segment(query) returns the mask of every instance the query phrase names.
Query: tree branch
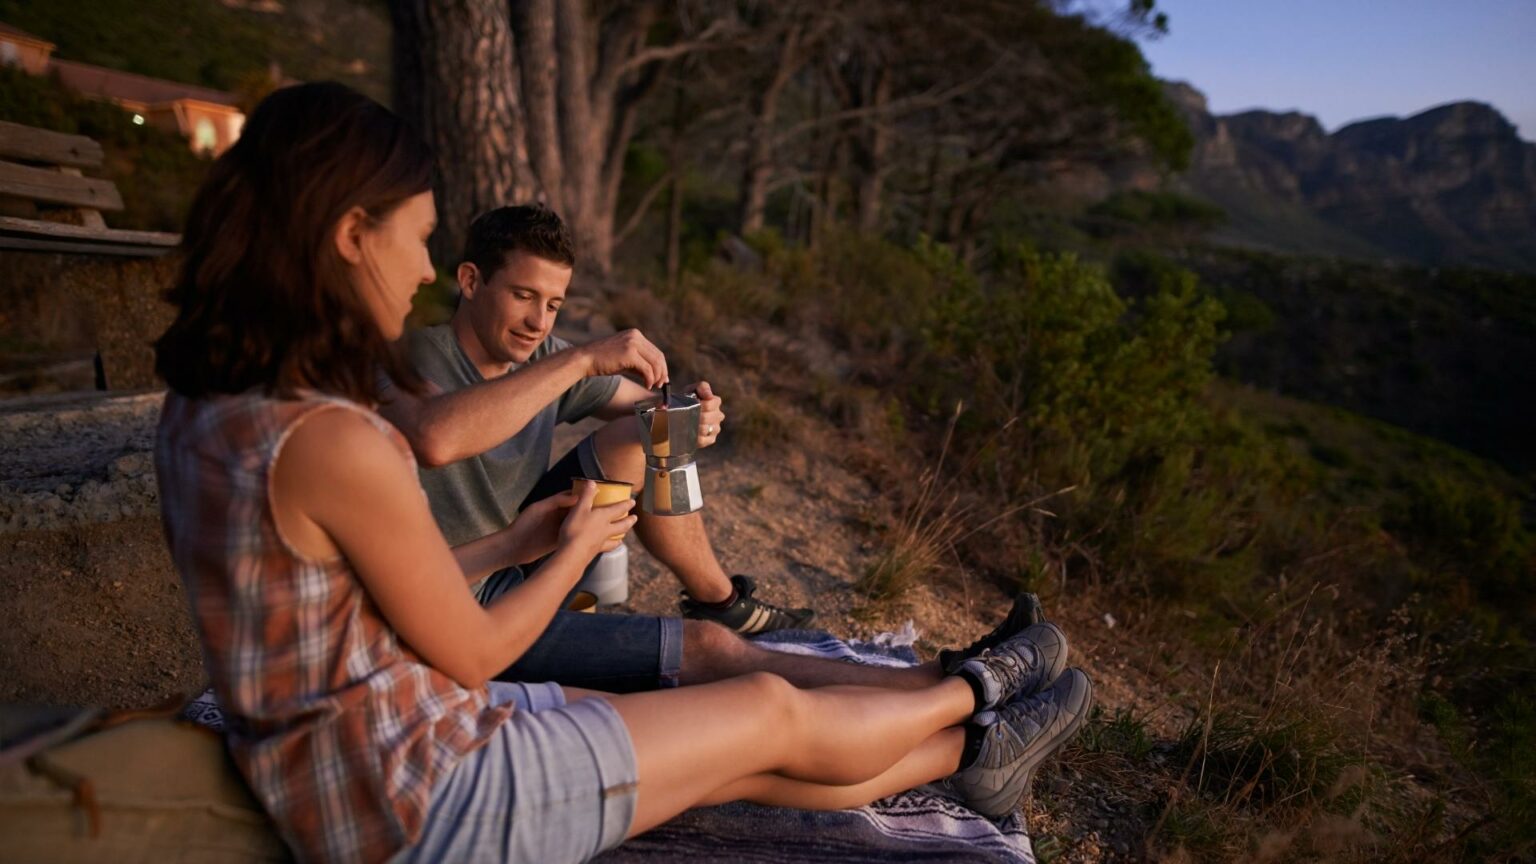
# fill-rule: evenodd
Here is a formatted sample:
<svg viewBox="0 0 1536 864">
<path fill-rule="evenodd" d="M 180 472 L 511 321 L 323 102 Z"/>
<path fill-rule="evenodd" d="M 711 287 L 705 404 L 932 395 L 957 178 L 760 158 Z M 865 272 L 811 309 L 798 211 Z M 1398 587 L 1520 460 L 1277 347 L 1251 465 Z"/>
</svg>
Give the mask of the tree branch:
<svg viewBox="0 0 1536 864">
<path fill-rule="evenodd" d="M 652 46 L 639 51 L 615 67 L 615 78 L 619 77 L 652 63 L 671 60 L 690 53 L 703 50 L 712 50 L 725 47 L 728 43 L 717 38 L 731 29 L 731 24 L 723 19 L 714 22 L 692 40 L 665 45 Z"/>
<path fill-rule="evenodd" d="M 616 248 L 636 229 L 660 192 L 668 185 L 675 175 L 674 169 L 668 169 L 642 196 L 630 216 L 619 230 L 614 235 L 613 244 Z"/>
<path fill-rule="evenodd" d="M 877 105 L 848 109 L 805 121 L 790 127 L 774 138 L 774 147 L 781 146 L 791 139 L 821 126 L 836 124 L 848 120 L 883 115 L 893 115 L 942 106 L 978 87 L 1002 68 L 1004 60 L 1000 59 L 984 72 L 973 79 L 945 90 L 931 89 L 915 95 L 894 100 Z"/>
</svg>

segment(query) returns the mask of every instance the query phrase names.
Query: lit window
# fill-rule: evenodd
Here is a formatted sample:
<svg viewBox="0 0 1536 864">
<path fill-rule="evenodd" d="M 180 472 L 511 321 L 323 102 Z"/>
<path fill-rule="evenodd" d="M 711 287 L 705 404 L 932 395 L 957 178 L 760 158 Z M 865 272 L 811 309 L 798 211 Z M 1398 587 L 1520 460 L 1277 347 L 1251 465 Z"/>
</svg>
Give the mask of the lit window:
<svg viewBox="0 0 1536 864">
<path fill-rule="evenodd" d="M 132 115 L 132 122 L 136 125 L 144 125 L 145 119 L 143 115 L 136 113 Z"/>
<path fill-rule="evenodd" d="M 217 132 L 211 120 L 207 118 L 201 118 L 196 124 L 193 142 L 194 150 L 201 152 L 210 152 L 217 148 Z"/>
</svg>

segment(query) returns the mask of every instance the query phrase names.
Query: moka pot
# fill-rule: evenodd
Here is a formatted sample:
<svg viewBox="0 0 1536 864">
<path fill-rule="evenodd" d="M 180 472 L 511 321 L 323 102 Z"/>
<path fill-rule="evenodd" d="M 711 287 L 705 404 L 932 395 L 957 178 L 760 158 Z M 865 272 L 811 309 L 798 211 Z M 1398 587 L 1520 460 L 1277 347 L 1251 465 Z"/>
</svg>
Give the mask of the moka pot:
<svg viewBox="0 0 1536 864">
<path fill-rule="evenodd" d="M 700 433 L 701 403 L 695 395 L 671 393 L 666 399 L 656 398 L 637 403 L 635 410 L 646 461 L 646 477 L 640 499 L 641 510 L 654 515 L 683 515 L 702 509 L 703 503 L 695 458 Z"/>
</svg>

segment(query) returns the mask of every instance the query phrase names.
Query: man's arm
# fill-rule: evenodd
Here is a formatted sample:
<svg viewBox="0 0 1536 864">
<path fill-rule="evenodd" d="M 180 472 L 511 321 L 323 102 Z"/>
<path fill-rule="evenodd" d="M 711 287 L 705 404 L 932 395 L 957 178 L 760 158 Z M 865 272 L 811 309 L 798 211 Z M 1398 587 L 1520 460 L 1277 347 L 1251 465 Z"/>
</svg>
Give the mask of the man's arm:
<svg viewBox="0 0 1536 864">
<path fill-rule="evenodd" d="M 432 468 L 487 452 L 521 431 L 540 411 L 585 377 L 630 371 L 659 383 L 667 376 L 664 356 L 637 330 L 628 330 L 594 343 L 557 351 L 504 376 L 453 392 L 417 397 L 392 386 L 378 410 L 402 431 L 422 464 Z M 625 380 L 632 387 L 640 389 L 641 385 Z"/>
<path fill-rule="evenodd" d="M 614 394 L 607 403 L 595 411 L 593 415 L 604 421 L 611 421 L 632 414 L 637 403 L 656 396 L 656 392 L 628 378 L 622 378 Z"/>
<path fill-rule="evenodd" d="M 698 397 L 701 403 L 699 438 L 698 445 L 702 448 L 712 446 L 717 440 L 725 418 L 722 398 L 716 395 L 707 381 L 699 381 L 689 389 Z M 655 393 L 628 379 L 621 379 L 621 384 L 607 403 L 593 414 L 607 422 L 633 413 L 635 404 L 646 399 L 655 397 Z"/>
</svg>

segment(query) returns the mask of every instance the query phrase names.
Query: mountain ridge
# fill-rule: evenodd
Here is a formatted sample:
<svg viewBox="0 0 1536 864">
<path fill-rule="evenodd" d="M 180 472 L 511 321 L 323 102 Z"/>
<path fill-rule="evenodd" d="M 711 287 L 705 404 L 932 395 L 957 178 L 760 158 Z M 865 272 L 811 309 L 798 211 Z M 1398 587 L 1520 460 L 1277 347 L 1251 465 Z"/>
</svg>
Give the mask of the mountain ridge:
<svg viewBox="0 0 1536 864">
<path fill-rule="evenodd" d="M 1212 200 L 1229 212 L 1230 224 L 1216 235 L 1218 240 L 1280 252 L 1330 254 L 1344 257 L 1536 271 L 1536 144 L 1519 138 L 1516 128 L 1495 107 L 1476 101 L 1447 102 L 1406 117 L 1378 117 L 1354 121 L 1329 134 L 1314 115 L 1253 109 L 1223 116 L 1210 113 L 1205 96 L 1188 83 L 1168 82 L 1165 92 L 1186 117 L 1195 138 L 1190 167 L 1175 183 L 1184 190 Z"/>
</svg>

